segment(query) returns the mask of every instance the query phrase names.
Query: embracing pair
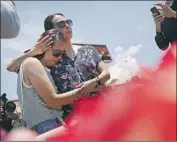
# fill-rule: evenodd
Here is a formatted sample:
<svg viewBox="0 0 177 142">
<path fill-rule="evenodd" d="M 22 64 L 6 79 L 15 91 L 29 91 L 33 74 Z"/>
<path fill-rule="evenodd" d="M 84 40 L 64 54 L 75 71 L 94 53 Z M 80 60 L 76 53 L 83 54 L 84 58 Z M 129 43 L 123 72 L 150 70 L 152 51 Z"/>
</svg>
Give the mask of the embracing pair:
<svg viewBox="0 0 177 142">
<path fill-rule="evenodd" d="M 81 97 L 89 96 L 94 92 L 96 92 L 103 88 L 106 81 L 109 80 L 110 76 L 108 69 L 102 60 L 101 57 L 94 47 L 88 45 L 84 46 L 79 46 L 73 45 L 71 41 L 72 37 L 72 28 L 73 24 L 72 20 L 68 19 L 61 13 L 57 13 L 48 16 L 45 20 L 44 23 L 45 32 L 37 41 L 34 47 L 27 51 L 22 56 L 15 59 L 8 64 L 7 69 L 9 71 L 18 73 L 17 88 L 17 92 L 19 100 L 21 106 L 22 116 L 23 119 L 26 123 L 27 127 L 32 129 L 41 134 L 46 132 L 60 125 L 66 126 L 63 120 L 72 110 L 72 103 L 77 99 Z"/>
</svg>

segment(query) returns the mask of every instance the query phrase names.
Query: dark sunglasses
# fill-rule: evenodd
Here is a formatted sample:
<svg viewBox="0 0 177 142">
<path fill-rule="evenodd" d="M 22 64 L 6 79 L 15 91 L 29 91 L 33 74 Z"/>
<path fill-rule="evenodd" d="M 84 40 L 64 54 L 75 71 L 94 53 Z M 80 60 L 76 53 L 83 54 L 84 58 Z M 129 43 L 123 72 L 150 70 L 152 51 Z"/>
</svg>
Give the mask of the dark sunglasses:
<svg viewBox="0 0 177 142">
<path fill-rule="evenodd" d="M 56 50 L 52 50 L 52 53 L 54 57 L 58 57 L 61 56 L 66 53 L 66 51 Z"/>
<path fill-rule="evenodd" d="M 63 28 L 67 25 L 66 24 L 70 26 L 73 26 L 73 24 L 72 20 L 68 19 L 65 21 L 60 21 L 55 24 L 54 23 L 54 28 Z"/>
</svg>

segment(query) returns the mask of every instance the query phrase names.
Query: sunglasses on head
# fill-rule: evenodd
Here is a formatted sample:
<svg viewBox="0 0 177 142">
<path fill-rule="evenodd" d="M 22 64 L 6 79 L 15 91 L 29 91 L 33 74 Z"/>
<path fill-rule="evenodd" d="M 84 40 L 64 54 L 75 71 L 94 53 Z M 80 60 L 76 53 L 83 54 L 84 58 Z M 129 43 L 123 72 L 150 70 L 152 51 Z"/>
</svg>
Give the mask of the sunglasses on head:
<svg viewBox="0 0 177 142">
<path fill-rule="evenodd" d="M 58 57 L 61 56 L 66 53 L 66 51 L 58 50 L 52 50 L 52 54 L 54 57 Z"/>
<path fill-rule="evenodd" d="M 72 20 L 68 19 L 64 21 L 60 21 L 55 24 L 54 23 L 54 28 L 63 28 L 67 25 L 66 24 L 70 26 L 73 26 L 73 24 Z"/>
</svg>

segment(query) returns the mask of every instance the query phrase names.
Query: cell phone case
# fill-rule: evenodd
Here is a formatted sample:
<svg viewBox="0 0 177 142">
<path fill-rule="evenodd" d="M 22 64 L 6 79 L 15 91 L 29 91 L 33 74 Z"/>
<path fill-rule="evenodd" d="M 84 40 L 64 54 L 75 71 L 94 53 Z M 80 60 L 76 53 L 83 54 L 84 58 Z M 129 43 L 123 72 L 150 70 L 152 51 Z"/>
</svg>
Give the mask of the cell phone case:
<svg viewBox="0 0 177 142">
<path fill-rule="evenodd" d="M 149 10 L 153 13 L 161 14 L 160 13 L 156 7 L 154 7 Z"/>
</svg>

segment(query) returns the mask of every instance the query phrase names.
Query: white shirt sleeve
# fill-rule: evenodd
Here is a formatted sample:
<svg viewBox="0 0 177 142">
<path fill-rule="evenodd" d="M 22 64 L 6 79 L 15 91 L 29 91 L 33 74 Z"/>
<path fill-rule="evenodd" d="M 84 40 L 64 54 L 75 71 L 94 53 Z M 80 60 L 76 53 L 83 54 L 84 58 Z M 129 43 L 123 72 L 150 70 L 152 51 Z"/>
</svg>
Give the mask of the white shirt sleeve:
<svg viewBox="0 0 177 142">
<path fill-rule="evenodd" d="M 14 5 L 11 1 L 1 1 L 1 39 L 4 39 L 15 38 L 18 34 L 20 30 L 20 20 L 17 13 L 16 9 Z"/>
</svg>

